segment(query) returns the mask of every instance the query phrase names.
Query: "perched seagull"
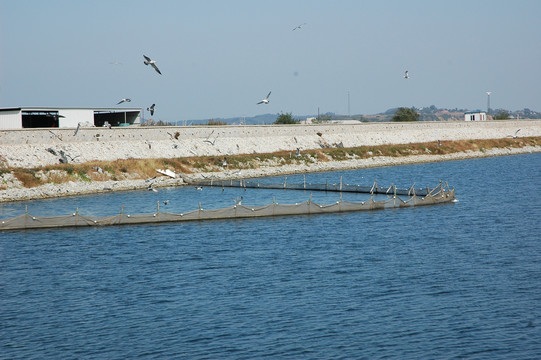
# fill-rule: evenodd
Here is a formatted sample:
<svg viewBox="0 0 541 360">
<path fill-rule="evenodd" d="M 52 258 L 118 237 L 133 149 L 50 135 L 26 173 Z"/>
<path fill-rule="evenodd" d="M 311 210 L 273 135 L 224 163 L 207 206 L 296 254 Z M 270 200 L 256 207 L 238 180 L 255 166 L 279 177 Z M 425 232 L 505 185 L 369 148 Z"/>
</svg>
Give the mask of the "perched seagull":
<svg viewBox="0 0 541 360">
<path fill-rule="evenodd" d="M 151 115 L 152 116 L 153 116 L 155 108 L 155 104 L 152 104 L 148 109 L 147 107 L 147 111 L 149 111 Z"/>
<path fill-rule="evenodd" d="M 297 29 L 301 29 L 302 25 L 303 26 L 307 24 L 305 23 L 298 25 L 295 27 L 294 27 L 292 31 L 295 31 Z"/>
<path fill-rule="evenodd" d="M 269 102 L 269 98 L 271 94 L 271 92 L 269 92 L 265 99 L 264 99 L 257 103 L 258 104 L 268 104 Z"/>
<path fill-rule="evenodd" d="M 156 71 L 158 73 L 161 75 L 161 73 L 156 64 L 156 61 L 151 59 L 145 55 L 143 55 L 145 59 L 144 64 L 147 65 L 151 65 Z"/>
<path fill-rule="evenodd" d="M 409 78 L 409 74 L 407 70 L 406 69 L 404 76 L 405 79 L 408 79 Z"/>
<path fill-rule="evenodd" d="M 124 98 L 120 100 L 117 104 L 117 105 L 125 102 L 131 102 L 131 99 L 129 98 Z"/>
</svg>

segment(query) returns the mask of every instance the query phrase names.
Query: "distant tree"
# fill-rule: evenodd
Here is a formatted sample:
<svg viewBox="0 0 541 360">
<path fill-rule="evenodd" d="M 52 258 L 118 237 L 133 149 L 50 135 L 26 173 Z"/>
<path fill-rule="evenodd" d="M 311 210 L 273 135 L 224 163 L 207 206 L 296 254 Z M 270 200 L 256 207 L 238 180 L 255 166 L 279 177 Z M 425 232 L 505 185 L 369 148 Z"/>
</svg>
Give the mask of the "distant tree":
<svg viewBox="0 0 541 360">
<path fill-rule="evenodd" d="M 174 124 L 160 120 L 158 121 L 154 121 L 153 119 L 149 119 L 140 124 L 142 125 L 140 126 L 171 126 Z"/>
<path fill-rule="evenodd" d="M 213 126 L 218 126 L 227 125 L 227 122 L 219 120 L 209 119 L 206 125 Z"/>
<path fill-rule="evenodd" d="M 408 108 L 400 107 L 395 113 L 392 118 L 392 121 L 400 122 L 417 121 L 419 120 L 420 115 L 414 109 Z"/>
<path fill-rule="evenodd" d="M 510 118 L 510 114 L 508 111 L 504 110 L 498 110 L 494 116 L 493 115 L 494 120 L 505 120 Z"/>
<path fill-rule="evenodd" d="M 274 124 L 296 124 L 299 122 L 298 121 L 294 119 L 291 113 L 280 113 L 277 118 Z"/>
</svg>

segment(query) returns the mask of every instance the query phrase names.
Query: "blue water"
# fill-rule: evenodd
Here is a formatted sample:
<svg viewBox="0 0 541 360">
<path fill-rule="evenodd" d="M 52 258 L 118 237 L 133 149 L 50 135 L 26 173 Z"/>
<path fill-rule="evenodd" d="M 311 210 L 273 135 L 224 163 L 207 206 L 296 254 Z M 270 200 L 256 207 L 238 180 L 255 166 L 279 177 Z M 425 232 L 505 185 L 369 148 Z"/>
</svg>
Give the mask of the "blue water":
<svg viewBox="0 0 541 360">
<path fill-rule="evenodd" d="M 409 186 L 435 186 L 441 178 L 456 188 L 458 203 L 435 206 L 337 214 L 97 228 L 18 231 L 0 233 L 0 359 L 115 359 L 140 358 L 221 359 L 377 359 L 386 358 L 409 359 L 541 359 L 541 154 L 524 155 L 305 175 L 308 182 L 338 182 L 341 175 L 345 183 Z M 158 193 L 139 191 L 0 205 L 0 218 L 10 217 L 26 211 L 39 215 L 67 214 L 76 211 L 94 216 L 121 212 L 150 213 L 156 209 L 158 201 L 171 200 L 161 211 L 181 212 L 201 207 L 212 208 L 234 205 L 233 199 L 243 197 L 243 204 L 288 203 L 307 200 L 311 193 L 299 191 L 205 188 L 201 191 L 188 188 L 161 189 Z M 312 193 L 313 202 L 330 203 L 339 200 L 339 193 Z M 343 200 L 361 201 L 367 195 L 343 194 Z M 303 175 L 289 176 L 287 182 L 303 182 Z"/>
</svg>

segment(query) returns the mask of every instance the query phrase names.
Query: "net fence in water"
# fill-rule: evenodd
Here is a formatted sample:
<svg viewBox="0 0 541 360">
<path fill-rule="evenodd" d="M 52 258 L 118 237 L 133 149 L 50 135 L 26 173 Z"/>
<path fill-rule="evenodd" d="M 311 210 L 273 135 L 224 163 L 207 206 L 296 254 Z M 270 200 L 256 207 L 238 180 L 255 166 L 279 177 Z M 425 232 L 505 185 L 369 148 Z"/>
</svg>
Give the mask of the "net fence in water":
<svg viewBox="0 0 541 360">
<path fill-rule="evenodd" d="M 376 181 L 371 185 L 354 185 L 342 183 L 342 178 L 339 184 L 333 183 L 318 184 L 303 182 L 302 184 L 296 183 L 288 183 L 287 176 L 283 183 L 268 183 L 255 180 L 236 179 L 234 180 L 212 180 L 214 179 L 200 181 L 190 182 L 190 184 L 195 186 L 245 188 L 270 189 L 300 190 L 313 191 L 344 192 L 374 194 L 393 194 L 407 196 L 417 195 L 418 196 L 425 196 L 432 190 L 428 188 L 415 188 L 414 185 L 407 189 L 401 189 L 393 185 L 386 187 L 379 186 Z"/>
<path fill-rule="evenodd" d="M 136 214 L 132 215 L 121 213 L 117 215 L 105 217 L 94 217 L 82 215 L 77 211 L 69 215 L 48 217 L 34 216 L 27 213 L 13 218 L 0 220 L 0 230 L 15 230 L 53 228 L 124 225 L 137 224 L 165 223 L 191 221 L 248 218 L 279 216 L 320 214 L 346 212 L 390 209 L 417 206 L 435 205 L 455 201 L 454 189 L 445 189 L 441 184 L 433 189 L 425 196 L 419 196 L 415 195 L 406 200 L 401 199 L 397 194 L 387 199 L 376 201 L 372 197 L 366 201 L 360 202 L 338 201 L 334 203 L 325 205 L 318 204 L 310 200 L 301 203 L 291 204 L 279 204 L 274 202 L 270 204 L 261 206 L 248 206 L 237 204 L 231 207 L 209 210 L 201 208 L 183 213 L 169 213 L 157 212 L 150 214 Z"/>
</svg>

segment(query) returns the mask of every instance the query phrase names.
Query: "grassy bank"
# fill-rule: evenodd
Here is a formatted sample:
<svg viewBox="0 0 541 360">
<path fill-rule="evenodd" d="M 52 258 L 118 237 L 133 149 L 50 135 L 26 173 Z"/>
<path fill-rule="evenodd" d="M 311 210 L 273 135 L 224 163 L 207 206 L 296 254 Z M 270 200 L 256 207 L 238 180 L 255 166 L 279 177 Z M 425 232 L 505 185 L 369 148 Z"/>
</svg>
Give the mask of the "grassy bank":
<svg viewBox="0 0 541 360">
<path fill-rule="evenodd" d="M 526 137 L 522 138 L 509 138 L 489 140 L 470 140 L 391 145 L 365 146 L 352 148 L 334 147 L 323 147 L 319 149 L 302 151 L 298 154 L 290 152 L 280 152 L 265 154 L 246 154 L 226 156 L 227 165 L 223 167 L 224 157 L 215 156 L 148 159 L 125 159 L 113 161 L 95 161 L 79 164 L 75 163 L 61 164 L 36 168 L 4 168 L 0 170 L 3 181 L 0 185 L 0 189 L 8 189 L 10 184 L 5 175 L 12 175 L 11 179 L 20 183 L 23 187 L 30 188 L 50 183 L 59 184 L 70 182 L 88 182 L 114 180 L 114 181 L 152 178 L 157 175 L 156 169 L 169 169 L 177 173 L 188 174 L 243 169 L 255 169 L 265 166 L 276 167 L 293 164 L 312 164 L 317 162 L 340 161 L 351 159 L 363 159 L 377 157 L 406 157 L 416 155 L 443 155 L 468 152 L 483 152 L 496 148 L 519 148 L 541 145 L 541 137 Z"/>
</svg>

